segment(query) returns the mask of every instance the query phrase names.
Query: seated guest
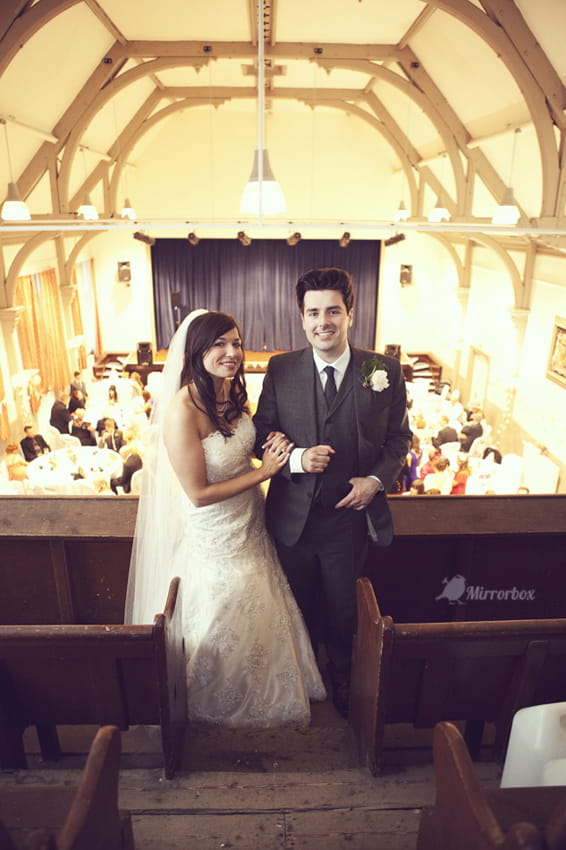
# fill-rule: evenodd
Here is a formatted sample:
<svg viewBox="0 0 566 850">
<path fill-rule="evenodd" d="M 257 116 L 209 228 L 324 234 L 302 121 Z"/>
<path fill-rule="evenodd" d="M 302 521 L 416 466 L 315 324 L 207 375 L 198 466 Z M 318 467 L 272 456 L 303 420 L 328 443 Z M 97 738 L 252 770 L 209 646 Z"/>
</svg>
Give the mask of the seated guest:
<svg viewBox="0 0 566 850">
<path fill-rule="evenodd" d="M 60 433 L 69 435 L 70 430 L 70 425 L 72 421 L 72 416 L 68 409 L 67 404 L 69 397 L 67 393 L 63 392 L 58 392 L 56 399 L 52 406 L 50 416 L 50 425 L 58 430 Z"/>
<path fill-rule="evenodd" d="M 436 436 L 432 438 L 432 444 L 438 449 L 443 444 L 451 442 L 458 442 L 458 433 L 456 429 L 449 424 L 449 418 L 445 415 L 441 415 L 439 419 L 439 430 Z"/>
<path fill-rule="evenodd" d="M 434 447 L 429 447 L 427 451 L 427 460 L 420 468 L 419 472 L 419 476 L 423 481 L 427 475 L 435 471 L 434 462 L 435 459 L 440 456 L 439 450 Z"/>
<path fill-rule="evenodd" d="M 453 480 L 453 484 L 451 492 L 452 495 L 460 495 L 465 494 L 467 482 L 473 471 L 469 468 L 468 455 L 464 453 L 459 453 L 457 459 L 457 468 Z"/>
<path fill-rule="evenodd" d="M 10 481 L 20 481 L 28 478 L 27 467 L 27 462 L 20 453 L 17 442 L 8 442 L 5 448 L 5 455 L 4 459 L 8 473 L 8 477 Z"/>
<path fill-rule="evenodd" d="M 121 476 L 111 478 L 111 488 L 117 494 L 117 488 L 121 487 L 125 493 L 130 493 L 131 489 L 131 480 L 133 475 L 137 470 L 141 469 L 143 464 L 139 444 L 133 439 L 133 435 L 128 434 L 126 444 L 120 451 L 123 461 L 123 467 Z"/>
<path fill-rule="evenodd" d="M 75 412 L 77 409 L 85 407 L 85 398 L 80 390 L 73 390 L 70 397 L 68 405 L 68 409 L 71 414 Z"/>
<path fill-rule="evenodd" d="M 453 484 L 453 474 L 449 467 L 449 459 L 441 455 L 432 460 L 434 471 L 424 477 L 424 486 L 425 494 L 433 490 L 437 493 L 448 496 L 451 492 Z"/>
<path fill-rule="evenodd" d="M 469 452 L 472 444 L 474 440 L 483 435 L 483 428 L 481 424 L 482 416 L 481 412 L 478 411 L 472 414 L 469 424 L 463 427 L 459 437 L 462 452 Z"/>
<path fill-rule="evenodd" d="M 20 446 L 22 450 L 25 460 L 29 462 L 35 459 L 38 455 L 50 452 L 50 447 L 41 435 L 34 433 L 33 426 L 29 425 L 24 427 L 25 436 L 20 442 Z"/>
<path fill-rule="evenodd" d="M 104 418 L 104 426 L 98 441 L 98 447 L 110 449 L 117 452 L 126 444 L 121 431 L 117 429 L 115 420 L 111 418 Z"/>
<path fill-rule="evenodd" d="M 128 375 L 132 389 L 132 393 L 133 397 L 141 396 L 145 388 L 141 376 L 138 372 L 134 371 Z"/>
<path fill-rule="evenodd" d="M 71 435 L 77 437 L 80 441 L 82 446 L 92 446 L 96 447 L 97 443 L 96 444 L 95 430 L 93 425 L 85 420 L 85 412 L 84 408 L 77 408 L 73 415 L 73 426 L 71 431 Z"/>
</svg>

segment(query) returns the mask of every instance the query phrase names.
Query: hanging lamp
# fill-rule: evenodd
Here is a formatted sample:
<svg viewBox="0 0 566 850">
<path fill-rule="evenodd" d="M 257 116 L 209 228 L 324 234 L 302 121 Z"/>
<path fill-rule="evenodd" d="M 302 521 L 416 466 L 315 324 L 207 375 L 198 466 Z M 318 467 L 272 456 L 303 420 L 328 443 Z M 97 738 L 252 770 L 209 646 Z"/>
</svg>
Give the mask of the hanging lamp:
<svg viewBox="0 0 566 850">
<path fill-rule="evenodd" d="M 257 99 L 258 137 L 258 143 L 254 155 L 253 167 L 248 181 L 241 196 L 240 207 L 240 213 L 257 215 L 261 222 L 263 214 L 272 215 L 285 211 L 286 207 L 284 195 L 271 169 L 268 152 L 264 143 L 264 70 L 264 33 L 263 28 L 264 6 L 265 0 L 258 0 L 257 36 L 258 40 L 258 72 L 257 79 L 258 95 Z"/>
<path fill-rule="evenodd" d="M 1 219 L 5 221 L 27 221 L 31 220 L 31 213 L 22 198 L 13 177 L 12 165 L 9 144 L 6 119 L 2 118 L 0 121 L 4 126 L 5 139 L 10 179 L 7 188 L 7 195 L 2 207 L 0 215 Z"/>
</svg>

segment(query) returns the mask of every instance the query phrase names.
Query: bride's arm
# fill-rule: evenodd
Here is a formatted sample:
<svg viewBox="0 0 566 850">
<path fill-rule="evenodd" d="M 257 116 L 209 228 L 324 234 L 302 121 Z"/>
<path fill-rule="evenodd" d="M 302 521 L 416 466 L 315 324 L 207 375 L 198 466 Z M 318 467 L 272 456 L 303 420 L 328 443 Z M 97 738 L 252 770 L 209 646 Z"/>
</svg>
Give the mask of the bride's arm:
<svg viewBox="0 0 566 850">
<path fill-rule="evenodd" d="M 181 485 L 191 501 L 197 508 L 225 500 L 259 484 L 275 475 L 286 463 L 289 455 L 286 448 L 280 447 L 265 451 L 261 466 L 253 469 L 239 476 L 212 484 L 207 482 L 204 451 L 198 425 L 198 415 L 195 407 L 186 399 L 186 393 L 178 393 L 173 401 L 168 413 L 163 432 L 165 446 L 171 463 Z"/>
</svg>

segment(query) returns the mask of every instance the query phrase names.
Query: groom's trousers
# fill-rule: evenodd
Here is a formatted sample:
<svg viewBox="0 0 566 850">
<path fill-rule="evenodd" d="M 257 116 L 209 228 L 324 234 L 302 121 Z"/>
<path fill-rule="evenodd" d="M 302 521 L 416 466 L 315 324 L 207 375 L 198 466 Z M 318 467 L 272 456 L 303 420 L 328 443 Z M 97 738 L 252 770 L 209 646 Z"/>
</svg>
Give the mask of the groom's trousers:
<svg viewBox="0 0 566 850">
<path fill-rule="evenodd" d="M 303 614 L 316 654 L 318 642 L 324 642 L 328 656 L 331 678 L 350 679 L 352 640 L 356 626 L 356 610 L 355 587 L 356 579 L 362 574 L 367 548 L 367 530 L 364 512 L 347 509 L 326 508 L 316 502 L 312 507 L 303 532 L 296 545 L 286 546 L 276 541 L 278 555 L 292 591 Z"/>
</svg>

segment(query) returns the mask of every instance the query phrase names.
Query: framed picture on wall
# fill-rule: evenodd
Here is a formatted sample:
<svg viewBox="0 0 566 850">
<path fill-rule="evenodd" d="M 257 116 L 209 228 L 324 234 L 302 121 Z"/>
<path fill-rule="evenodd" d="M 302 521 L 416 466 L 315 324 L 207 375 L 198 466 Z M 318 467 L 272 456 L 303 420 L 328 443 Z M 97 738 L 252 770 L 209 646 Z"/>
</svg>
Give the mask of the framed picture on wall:
<svg viewBox="0 0 566 850">
<path fill-rule="evenodd" d="M 566 388 L 566 318 L 560 317 L 556 317 L 553 332 L 547 371 L 547 377 Z"/>
</svg>

